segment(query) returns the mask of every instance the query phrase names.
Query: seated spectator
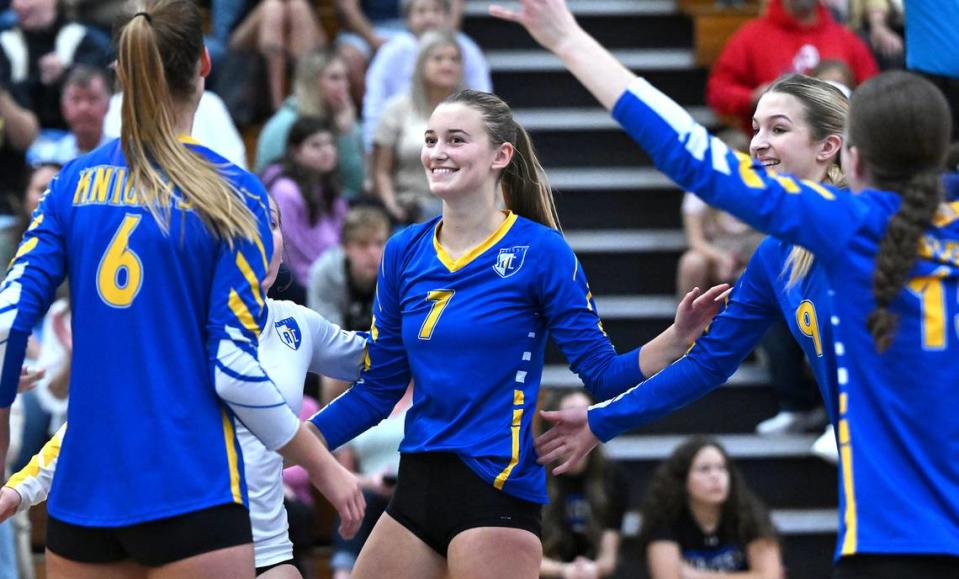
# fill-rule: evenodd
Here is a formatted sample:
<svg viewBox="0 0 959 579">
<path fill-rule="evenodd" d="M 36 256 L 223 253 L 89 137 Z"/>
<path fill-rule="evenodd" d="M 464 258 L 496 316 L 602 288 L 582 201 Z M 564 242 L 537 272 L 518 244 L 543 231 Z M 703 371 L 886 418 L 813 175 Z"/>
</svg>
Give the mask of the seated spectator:
<svg viewBox="0 0 959 579">
<path fill-rule="evenodd" d="M 860 83 L 878 73 L 878 67 L 868 47 L 853 33 L 835 22 L 827 9 L 816 0 L 769 0 L 766 13 L 742 26 L 728 41 L 712 69 L 707 84 L 707 102 L 719 115 L 733 117 L 746 134 L 751 134 L 751 117 L 758 99 L 773 81 L 788 72 L 808 73 L 824 59 L 835 59 L 846 63 L 855 74 L 856 82 Z"/>
<path fill-rule="evenodd" d="M 290 126 L 301 116 L 330 117 L 337 130 L 337 147 L 339 162 L 339 173 L 345 198 L 352 199 L 358 196 L 364 189 L 365 174 L 362 141 L 362 128 L 357 118 L 355 108 L 349 94 L 349 83 L 346 67 L 342 60 L 324 51 L 317 51 L 302 58 L 297 64 L 294 80 L 293 93 L 267 122 L 258 136 L 255 170 L 259 172 L 282 157 Z"/>
<path fill-rule="evenodd" d="M 406 413 L 412 403 L 413 386 L 410 385 L 387 419 L 344 445 L 336 452 L 336 456 L 343 465 L 358 475 L 366 503 L 366 510 L 361 528 L 352 539 L 346 540 L 334 531 L 333 544 L 334 550 L 329 564 L 333 572 L 333 579 L 349 579 L 356 560 L 370 533 L 389 503 L 396 485 L 400 457 L 399 446 L 403 438 Z"/>
<path fill-rule="evenodd" d="M 901 0 L 849 0 L 850 15 L 846 25 L 867 39 L 881 70 L 900 69 L 904 68 L 903 7 Z"/>
<path fill-rule="evenodd" d="M 280 162 L 267 168 L 261 176 L 265 186 L 276 201 L 283 218 L 281 228 L 286 241 L 284 261 L 293 278 L 285 293 L 285 298 L 301 304 L 305 303 L 305 288 L 308 283 L 310 266 L 327 251 L 339 244 L 342 225 L 347 211 L 347 203 L 340 195 L 336 172 L 337 152 L 334 141 L 335 131 L 327 120 L 319 117 L 301 117 L 292 126 L 288 136 L 285 155 Z"/>
<path fill-rule="evenodd" d="M 550 499 L 543 512 L 543 555 L 540 577 L 552 577 L 590 579 L 611 576 L 617 567 L 623 519 L 628 501 L 628 484 L 617 467 L 606 459 L 601 449 L 597 448 L 561 477 L 553 475 L 547 470 L 547 486 Z M 593 402 L 583 391 L 568 391 L 555 396 L 550 409 L 586 408 Z"/>
<path fill-rule="evenodd" d="M 17 207 L 11 202 L 20 197 L 26 185 L 26 179 L 29 173 L 25 158 L 25 152 L 36 138 L 39 132 L 39 124 L 36 116 L 25 103 L 21 102 L 6 89 L 6 85 L 0 84 L 0 173 L 3 177 L 0 181 L 0 215 L 9 216 L 17 213 Z"/>
<path fill-rule="evenodd" d="M 375 133 L 372 160 L 373 191 L 395 220 L 406 223 L 427 220 L 441 213 L 442 201 L 430 194 L 428 182 L 420 158 L 427 122 L 432 111 L 442 100 L 462 88 L 462 68 L 460 48 L 453 33 L 446 31 L 431 31 L 422 37 L 410 88 L 407 92 L 394 98 L 387 104 Z"/>
<path fill-rule="evenodd" d="M 453 19 L 452 5 L 449 0 L 405 0 L 404 5 L 406 12 L 407 31 L 397 34 L 378 51 L 366 74 L 365 85 L 365 94 L 363 98 L 364 143 L 368 152 L 372 149 L 375 132 L 384 109 L 390 99 L 407 91 L 413 78 L 420 39 L 425 32 L 438 29 L 452 29 Z M 493 91 L 489 67 L 481 50 L 472 39 L 460 32 L 456 32 L 456 40 L 459 45 L 462 65 L 463 87 L 489 92 Z"/>
<path fill-rule="evenodd" d="M 69 130 L 43 129 L 38 138 L 27 152 L 27 161 L 32 165 L 43 163 L 65 164 L 73 159 L 94 149 L 109 140 L 103 129 L 111 95 L 109 77 L 105 70 L 84 65 L 77 65 L 67 75 L 63 88 L 61 111 Z"/>
<path fill-rule="evenodd" d="M 193 126 L 192 137 L 238 166 L 245 169 L 247 165 L 246 148 L 242 138 L 222 100 L 214 92 L 204 91 L 200 99 Z M 109 139 L 119 138 L 121 123 L 122 92 L 112 95 L 104 124 L 104 133 Z"/>
<path fill-rule="evenodd" d="M 311 265 L 307 295 L 307 306 L 345 330 L 368 331 L 372 324 L 372 307 L 378 271 L 384 247 L 390 233 L 389 219 L 380 208 L 373 206 L 359 206 L 350 210 L 344 220 L 341 235 L 341 245 L 330 249 Z M 347 388 L 348 384 L 321 375 L 322 401 L 327 404 Z"/>
<path fill-rule="evenodd" d="M 257 50 L 266 62 L 268 86 L 272 109 L 276 110 L 287 96 L 286 87 L 288 64 L 326 45 L 326 37 L 313 6 L 306 0 L 260 0 L 254 9 L 232 33 L 229 46 L 231 50 Z"/>
<path fill-rule="evenodd" d="M 749 576 L 766 579 L 781 579 L 784 574 L 777 535 L 766 509 L 747 487 L 743 477 L 721 445 L 707 437 L 695 436 L 682 443 L 657 470 L 651 481 L 643 504 L 640 542 L 644 547 L 651 579 L 702 579 L 740 572 L 751 572 Z"/>
<path fill-rule="evenodd" d="M 32 214 L 37 207 L 41 197 L 48 187 L 49 183 L 60 170 L 60 166 L 56 164 L 42 164 L 33 168 L 29 173 L 26 187 L 20 191 L 19 195 L 11 201 L 11 205 L 16 208 L 16 214 L 10 217 L 0 230 L 0 263 L 7 264 L 12 260 L 22 239 L 24 233 L 30 223 Z"/>
<path fill-rule="evenodd" d="M 847 100 L 851 97 L 852 92 L 857 86 L 854 75 L 847 65 L 841 61 L 829 59 L 824 59 L 810 72 L 810 76 L 823 80 L 830 83 L 841 91 L 846 96 Z"/>
<path fill-rule="evenodd" d="M 353 100 L 358 104 L 362 102 L 365 91 L 365 75 L 368 63 L 375 52 L 387 41 L 404 30 L 406 25 L 400 14 L 409 7 L 409 0 L 334 0 L 340 18 L 343 30 L 336 39 L 337 52 L 346 63 L 348 67 Z M 463 0 L 450 0 L 452 16 L 450 26 L 459 27 L 462 15 Z"/>
<path fill-rule="evenodd" d="M 60 15 L 57 0 L 13 0 L 12 7 L 18 18 L 18 26 L 0 33 L 0 84 L 14 94 L 17 102 L 35 112 L 41 128 L 67 129 L 67 125 L 61 113 L 61 83 L 64 73 L 76 63 L 104 67 L 111 61 L 111 48 L 107 39 L 101 34 L 75 22 L 69 22 Z"/>
</svg>

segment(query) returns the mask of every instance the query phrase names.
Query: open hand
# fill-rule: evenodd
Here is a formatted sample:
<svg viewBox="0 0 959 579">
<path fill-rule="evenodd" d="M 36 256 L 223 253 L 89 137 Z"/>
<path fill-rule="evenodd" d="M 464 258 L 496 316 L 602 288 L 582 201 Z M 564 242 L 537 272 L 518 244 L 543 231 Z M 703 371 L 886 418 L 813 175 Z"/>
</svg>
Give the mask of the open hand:
<svg viewBox="0 0 959 579">
<path fill-rule="evenodd" d="M 588 408 L 581 407 L 555 411 L 541 411 L 541 418 L 554 425 L 546 432 L 535 439 L 535 447 L 539 456 L 538 462 L 542 465 L 560 461 L 559 466 L 555 467 L 552 472 L 557 476 L 567 472 L 590 452 L 600 442 L 589 428 L 587 418 Z"/>
<path fill-rule="evenodd" d="M 45 374 L 45 369 L 41 368 L 35 369 L 24 366 L 22 366 L 17 392 L 22 393 L 27 392 L 35 388 L 39 380 L 43 378 Z"/>
<path fill-rule="evenodd" d="M 18 492 L 8 487 L 3 487 L 0 491 L 0 522 L 4 521 L 14 515 L 19 507 L 22 499 Z"/>
<path fill-rule="evenodd" d="M 520 0 L 520 6 L 518 10 L 512 10 L 496 4 L 490 6 L 489 14 L 497 18 L 518 23 L 523 26 L 540 45 L 549 50 L 556 52 L 562 41 L 570 37 L 579 27 L 564 0 Z"/>
<path fill-rule="evenodd" d="M 697 287 L 686 294 L 678 305 L 674 325 L 677 334 L 684 344 L 690 345 L 697 340 L 721 308 L 732 289 L 730 285 L 724 283 L 712 287 L 704 293 Z"/>
</svg>

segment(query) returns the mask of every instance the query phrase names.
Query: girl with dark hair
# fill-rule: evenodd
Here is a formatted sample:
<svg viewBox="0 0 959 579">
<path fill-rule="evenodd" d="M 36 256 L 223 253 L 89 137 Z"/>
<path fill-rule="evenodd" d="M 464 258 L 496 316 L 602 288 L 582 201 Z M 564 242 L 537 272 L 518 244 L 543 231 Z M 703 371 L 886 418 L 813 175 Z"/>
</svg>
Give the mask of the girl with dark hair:
<svg viewBox="0 0 959 579">
<path fill-rule="evenodd" d="M 957 308 L 959 301 L 959 205 L 943 201 L 940 179 L 951 128 L 949 106 L 936 86 L 910 73 L 890 72 L 862 84 L 851 100 L 842 160 L 852 195 L 832 187 L 779 174 L 734 152 L 710 136 L 684 110 L 644 80 L 637 78 L 579 27 L 562 0 L 523 0 L 519 12 L 496 8 L 497 15 L 522 23 L 542 45 L 552 50 L 666 172 L 684 188 L 763 231 L 807 248 L 816 258 L 827 285 L 823 302 L 809 302 L 798 321 L 823 349 L 835 352 L 836 389 L 828 394 L 840 450 L 840 523 L 836 556 L 836 577 L 891 577 L 951 576 L 959 566 L 959 460 L 959 400 L 954 391 L 959 379 Z M 643 386 L 585 412 L 564 414 L 541 445 L 543 462 L 564 456 L 576 461 L 600 440 L 606 440 L 681 400 L 693 399 L 682 380 Z M 821 306 L 832 308 L 828 318 L 815 315 Z"/>
<path fill-rule="evenodd" d="M 0 406 L 9 407 L 17 385 L 27 336 L 52 299 L 54 291 L 69 271 L 73 334 L 69 411 L 70 435 L 65 437 L 48 505 L 46 570 L 49 577 L 252 577 L 254 572 L 247 492 L 236 425 L 239 420 L 264 446 L 305 467 L 320 490 L 333 502 L 351 533 L 362 518 L 363 500 L 356 482 L 310 434 L 260 367 L 256 347 L 267 312 L 262 285 L 273 249 L 266 193 L 256 179 L 203 146 L 179 135 L 188 135 L 211 63 L 202 42 L 202 17 L 191 0 L 148 0 L 132 2 L 116 22 L 117 75 L 125 93 L 121 137 L 66 165 L 41 200 L 0 291 L 3 315 L 0 319 Z M 6 451 L 7 407 L 0 411 L 0 450 Z"/>
<path fill-rule="evenodd" d="M 642 508 L 642 524 L 639 540 L 644 547 L 651 579 L 668 579 L 679 577 L 686 579 L 741 578 L 746 579 L 780 579 L 783 575 L 780 550 L 775 529 L 764 506 L 748 488 L 744 478 L 723 447 L 717 441 L 697 435 L 684 442 L 659 467 L 651 480 Z"/>
<path fill-rule="evenodd" d="M 543 558 L 539 577 L 560 577 L 566 579 L 596 579 L 612 575 L 617 567 L 623 521 L 628 502 L 628 484 L 617 466 L 609 461 L 603 452 L 594 452 L 572 467 L 568 475 L 560 477 L 547 473 L 547 487 L 549 502 L 543 509 Z M 580 391 L 556 392 L 547 409 L 562 410 L 573 408 L 587 408 L 592 402 L 589 396 Z"/>
<path fill-rule="evenodd" d="M 334 128 L 327 119 L 320 117 L 301 117 L 294 122 L 288 135 L 285 155 L 279 163 L 267 168 L 263 175 L 264 184 L 275 199 L 284 217 L 283 232 L 286 243 L 286 263 L 293 276 L 299 303 L 305 302 L 305 288 L 309 281 L 309 270 L 314 261 L 329 249 L 339 244 L 340 231 L 349 206 L 340 195 L 337 168 L 337 153 Z"/>
<path fill-rule="evenodd" d="M 542 374 L 547 333 L 555 340 L 588 388 L 602 398 L 665 366 L 682 352 L 710 316 L 714 298 L 726 288 L 714 288 L 694 302 L 695 292 L 684 299 L 684 313 L 693 308 L 693 322 L 681 321 L 647 346 L 618 356 L 603 332 L 582 268 L 560 233 L 551 192 L 527 132 L 516 123 L 507 104 L 494 95 L 468 90 L 451 95 L 431 113 L 420 156 L 432 194 L 442 200 L 442 216 L 404 230 L 387 242 L 378 279 L 368 367 L 355 385 L 311 419 L 332 450 L 386 418 L 413 379 L 413 402 L 407 416 L 396 489 L 385 514 L 378 521 L 353 568 L 353 578 L 504 577 L 531 578 L 539 575 L 541 506 L 547 500 L 545 477 L 533 454 L 531 425 Z"/>
</svg>

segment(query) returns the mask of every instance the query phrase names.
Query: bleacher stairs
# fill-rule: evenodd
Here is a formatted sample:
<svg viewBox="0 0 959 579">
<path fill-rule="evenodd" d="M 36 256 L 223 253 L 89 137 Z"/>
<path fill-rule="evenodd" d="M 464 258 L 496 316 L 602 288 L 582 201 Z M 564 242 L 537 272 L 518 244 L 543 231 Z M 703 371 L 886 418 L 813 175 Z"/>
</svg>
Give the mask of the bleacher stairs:
<svg viewBox="0 0 959 579">
<path fill-rule="evenodd" d="M 554 57 L 539 49 L 518 26 L 487 17 L 488 1 L 467 0 L 464 30 L 483 47 L 492 66 L 494 90 L 511 104 L 518 118 L 531 133 L 556 192 L 563 227 L 587 274 L 607 331 L 620 351 L 638 346 L 668 326 L 673 316 L 676 264 L 685 245 L 680 216 L 681 191 L 651 166 L 649 159 L 612 121 Z M 814 436 L 790 436 L 768 440 L 751 434 L 757 422 L 776 413 L 776 401 L 764 370 L 749 362 L 721 388 L 686 409 L 608 444 L 607 452 L 622 463 L 630 481 L 630 514 L 627 518 L 619 578 L 645 577 L 644 564 L 634 537 L 639 523 L 636 511 L 654 467 L 689 433 L 714 434 L 726 445 L 758 495 L 766 502 L 782 535 L 787 576 L 791 579 L 816 579 L 829 576 L 837 522 L 836 468 L 809 454 Z M 628 65 L 687 108 L 705 125 L 715 128 L 719 123 L 703 102 L 707 71 L 696 64 L 705 58 L 695 50 L 693 19 L 681 10 L 677 0 L 569 0 L 581 24 Z M 543 386 L 570 389 L 581 385 L 557 350 L 550 346 Z"/>
</svg>

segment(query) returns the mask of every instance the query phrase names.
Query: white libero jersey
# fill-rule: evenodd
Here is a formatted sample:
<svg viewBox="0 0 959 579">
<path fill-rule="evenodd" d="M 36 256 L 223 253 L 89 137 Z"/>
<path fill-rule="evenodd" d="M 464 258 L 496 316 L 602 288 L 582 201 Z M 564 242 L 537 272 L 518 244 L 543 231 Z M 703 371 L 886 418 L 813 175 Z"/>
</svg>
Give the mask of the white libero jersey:
<svg viewBox="0 0 959 579">
<path fill-rule="evenodd" d="M 366 341 L 364 335 L 345 331 L 308 308 L 286 301 L 267 300 L 268 308 L 267 323 L 260 336 L 258 352 L 261 366 L 274 383 L 294 413 L 299 414 L 303 399 L 303 384 L 308 371 L 345 381 L 353 381 L 358 378 L 365 352 Z M 284 495 L 282 481 L 283 459 L 278 453 L 268 450 L 241 423 L 236 430 L 242 447 L 257 568 L 292 559 L 292 544 L 289 539 L 287 515 L 283 503 Z M 6 485 L 16 490 L 22 498 L 19 510 L 24 510 L 45 500 L 49 491 L 67 423 L 56 434 L 31 461 L 26 467 L 9 479 Z"/>
<path fill-rule="evenodd" d="M 268 300 L 268 317 L 266 325 L 260 336 L 259 357 L 263 369 L 272 380 L 295 414 L 299 414 L 303 399 L 303 384 L 308 371 L 341 380 L 352 382 L 358 378 L 365 349 L 364 336 L 344 331 L 315 312 L 292 302 Z M 257 567 L 267 566 L 292 558 L 292 544 L 289 539 L 287 514 L 283 505 L 284 495 L 282 481 L 283 458 L 278 454 L 268 450 L 244 426 L 240 425 L 237 430 L 242 449 L 249 498 L 251 519 Z"/>
</svg>

